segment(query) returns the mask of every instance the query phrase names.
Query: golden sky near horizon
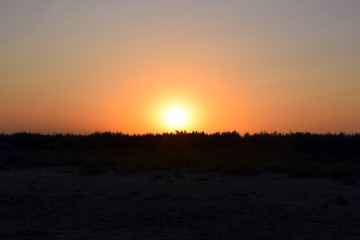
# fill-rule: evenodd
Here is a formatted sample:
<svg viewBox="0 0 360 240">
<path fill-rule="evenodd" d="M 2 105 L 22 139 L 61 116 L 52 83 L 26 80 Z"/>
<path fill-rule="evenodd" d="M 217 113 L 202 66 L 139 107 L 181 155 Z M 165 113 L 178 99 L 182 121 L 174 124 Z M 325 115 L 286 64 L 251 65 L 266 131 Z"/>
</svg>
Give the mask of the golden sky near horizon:
<svg viewBox="0 0 360 240">
<path fill-rule="evenodd" d="M 156 0 L 152 1 L 138 0 L 133 1 L 59 0 L 48 1 L 36 0 L 3 0 L 0 5 L 0 132 L 10 133 L 24 131 L 47 133 L 59 132 L 90 133 L 96 131 L 111 131 L 129 133 L 161 132 L 179 130 L 212 132 L 219 131 L 257 132 L 266 131 L 354 132 L 360 131 L 360 0 L 302 0 L 245 0 L 241 1 L 229 0 Z"/>
</svg>

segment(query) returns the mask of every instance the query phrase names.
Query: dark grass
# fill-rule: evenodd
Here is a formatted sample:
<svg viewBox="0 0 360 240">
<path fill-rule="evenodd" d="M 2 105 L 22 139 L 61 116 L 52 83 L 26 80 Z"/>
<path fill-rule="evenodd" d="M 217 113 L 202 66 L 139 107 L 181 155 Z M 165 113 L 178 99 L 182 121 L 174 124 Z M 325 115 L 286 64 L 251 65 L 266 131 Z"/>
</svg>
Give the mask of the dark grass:
<svg viewBox="0 0 360 240">
<path fill-rule="evenodd" d="M 81 175 L 91 175 L 102 174 L 110 171 L 117 172 L 126 172 L 130 174 L 137 174 L 147 170 L 171 170 L 176 172 L 181 169 L 187 168 L 192 172 L 213 172 L 243 175 L 254 175 L 265 172 L 285 173 L 292 177 L 317 177 L 352 178 L 360 176 L 360 134 L 326 134 L 292 133 L 285 134 L 273 133 L 248 134 L 242 135 L 235 132 L 229 132 L 209 134 L 195 132 L 189 133 L 183 132 L 159 134 L 133 135 L 106 132 L 87 135 L 56 134 L 48 135 L 25 133 L 19 133 L 10 135 L 0 134 L 0 170 L 8 170 L 12 168 L 27 168 L 37 166 L 77 166 Z"/>
</svg>

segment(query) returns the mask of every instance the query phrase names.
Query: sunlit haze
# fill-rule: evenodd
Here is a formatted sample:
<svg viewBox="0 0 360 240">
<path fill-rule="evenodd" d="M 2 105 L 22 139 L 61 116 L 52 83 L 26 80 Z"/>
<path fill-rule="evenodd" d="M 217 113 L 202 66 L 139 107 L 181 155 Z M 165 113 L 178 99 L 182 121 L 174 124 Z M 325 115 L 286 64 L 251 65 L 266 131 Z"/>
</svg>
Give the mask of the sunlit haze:
<svg viewBox="0 0 360 240">
<path fill-rule="evenodd" d="M 220 131 L 256 132 L 265 131 L 271 132 L 306 131 L 322 133 L 327 132 L 360 132 L 360 0 L 272 0 L 195 0 L 116 1 L 112 0 L 51 0 L 5 0 L 0 2 L 0 132 L 10 133 L 22 131 L 46 133 L 62 132 L 89 133 L 96 131 L 108 131 L 128 133 L 168 132 L 177 130 L 215 132 Z"/>
</svg>

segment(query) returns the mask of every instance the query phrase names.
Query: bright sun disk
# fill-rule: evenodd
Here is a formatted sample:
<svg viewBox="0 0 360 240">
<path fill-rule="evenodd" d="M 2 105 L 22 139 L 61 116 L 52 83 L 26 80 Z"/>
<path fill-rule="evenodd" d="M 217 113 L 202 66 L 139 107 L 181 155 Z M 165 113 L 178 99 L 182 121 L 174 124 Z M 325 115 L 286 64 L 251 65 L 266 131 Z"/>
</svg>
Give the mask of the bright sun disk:
<svg viewBox="0 0 360 240">
<path fill-rule="evenodd" d="M 188 115 L 186 111 L 183 109 L 178 107 L 175 107 L 168 109 L 165 113 L 164 117 L 167 124 L 172 127 L 184 127 L 188 119 Z"/>
</svg>

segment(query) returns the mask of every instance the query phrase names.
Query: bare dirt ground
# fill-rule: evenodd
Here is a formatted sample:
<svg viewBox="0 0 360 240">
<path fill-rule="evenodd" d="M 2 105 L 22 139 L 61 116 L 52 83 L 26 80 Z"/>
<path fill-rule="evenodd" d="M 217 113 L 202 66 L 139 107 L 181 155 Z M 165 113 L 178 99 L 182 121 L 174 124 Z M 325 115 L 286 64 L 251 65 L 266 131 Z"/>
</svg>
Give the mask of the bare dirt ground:
<svg viewBox="0 0 360 240">
<path fill-rule="evenodd" d="M 176 174 L 169 171 L 152 171 L 139 174 L 113 173 L 91 176 L 80 176 L 76 166 L 0 171 L 0 239 L 125 239 L 292 239 L 360 239 L 360 186 L 344 186 L 341 179 L 317 179 L 313 178 L 295 179 L 279 174 L 264 174 L 257 176 L 244 177 L 211 173 L 193 174 L 184 170 Z"/>
</svg>

